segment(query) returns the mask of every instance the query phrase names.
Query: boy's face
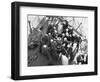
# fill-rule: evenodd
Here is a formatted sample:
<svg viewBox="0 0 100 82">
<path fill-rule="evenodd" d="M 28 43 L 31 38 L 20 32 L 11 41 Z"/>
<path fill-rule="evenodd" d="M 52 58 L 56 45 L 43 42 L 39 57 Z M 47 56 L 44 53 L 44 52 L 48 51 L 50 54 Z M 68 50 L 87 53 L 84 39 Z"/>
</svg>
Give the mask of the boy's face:
<svg viewBox="0 0 100 82">
<path fill-rule="evenodd" d="M 66 32 L 66 36 L 69 36 L 68 32 Z"/>
<path fill-rule="evenodd" d="M 62 35 L 65 36 L 64 32 Z"/>
<path fill-rule="evenodd" d="M 64 41 L 67 41 L 67 38 L 64 38 Z"/>
<path fill-rule="evenodd" d="M 54 30 L 55 33 L 57 33 L 57 30 Z"/>
<path fill-rule="evenodd" d="M 61 39 L 61 37 L 59 37 L 56 39 L 60 41 Z"/>
</svg>

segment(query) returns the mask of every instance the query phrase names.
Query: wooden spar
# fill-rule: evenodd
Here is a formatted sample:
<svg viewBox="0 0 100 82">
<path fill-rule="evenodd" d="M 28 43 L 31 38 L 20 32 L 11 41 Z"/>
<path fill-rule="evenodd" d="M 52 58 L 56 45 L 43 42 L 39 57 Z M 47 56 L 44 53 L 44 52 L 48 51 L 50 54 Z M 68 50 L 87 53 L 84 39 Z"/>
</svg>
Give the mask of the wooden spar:
<svg viewBox="0 0 100 82">
<path fill-rule="evenodd" d="M 44 25 L 45 21 L 45 17 L 43 17 L 43 18 L 37 26 L 36 29 L 38 29 L 42 26 Z"/>
<path fill-rule="evenodd" d="M 30 35 L 32 32 L 31 23 L 32 22 L 28 21 L 30 31 Z"/>
<path fill-rule="evenodd" d="M 73 31 L 74 31 L 80 36 L 84 36 L 76 30 L 80 27 L 81 23 L 80 23 L 78 27 L 75 29 L 73 26 L 69 25 L 68 26 L 72 27 Z"/>
<path fill-rule="evenodd" d="M 76 30 L 82 25 L 82 21 L 76 29 Z"/>
</svg>

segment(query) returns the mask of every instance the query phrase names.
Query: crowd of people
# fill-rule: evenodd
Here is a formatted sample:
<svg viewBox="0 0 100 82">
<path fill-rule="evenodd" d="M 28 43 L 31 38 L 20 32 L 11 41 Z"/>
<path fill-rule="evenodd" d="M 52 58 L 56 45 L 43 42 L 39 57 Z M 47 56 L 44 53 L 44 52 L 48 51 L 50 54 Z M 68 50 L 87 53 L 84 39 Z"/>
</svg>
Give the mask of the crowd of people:
<svg viewBox="0 0 100 82">
<path fill-rule="evenodd" d="M 81 44 L 83 41 L 81 37 L 83 37 L 75 31 L 78 31 L 76 30 L 70 25 L 69 25 L 68 21 L 64 19 L 61 17 L 46 16 L 45 19 L 47 24 L 46 27 L 43 26 L 45 25 L 41 25 L 39 29 L 38 29 L 41 34 L 40 40 L 39 41 L 40 51 L 41 55 L 45 55 L 48 58 L 50 66 L 51 65 L 53 65 L 52 61 L 54 60 L 61 61 L 63 65 L 81 64 L 87 64 L 88 62 L 87 46 L 88 45 L 84 45 L 84 49 L 82 49 L 80 48 Z M 43 32 L 44 28 L 46 28 L 48 29 L 45 29 L 45 33 L 44 31 Z M 87 40 L 84 42 L 87 43 Z"/>
</svg>

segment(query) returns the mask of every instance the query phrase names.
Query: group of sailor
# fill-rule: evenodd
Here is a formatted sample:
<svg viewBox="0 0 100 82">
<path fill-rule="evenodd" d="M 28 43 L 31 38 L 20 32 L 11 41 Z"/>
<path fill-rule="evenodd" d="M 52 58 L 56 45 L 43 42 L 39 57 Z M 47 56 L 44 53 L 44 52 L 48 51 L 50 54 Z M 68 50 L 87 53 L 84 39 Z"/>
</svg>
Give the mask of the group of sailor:
<svg viewBox="0 0 100 82">
<path fill-rule="evenodd" d="M 58 20 L 57 22 L 48 21 L 48 28 L 46 34 L 42 37 L 41 38 L 41 42 L 40 53 L 42 53 L 42 54 L 47 56 L 47 57 L 50 62 L 51 63 L 53 59 L 56 60 L 62 61 L 62 64 L 77 64 L 81 63 L 82 64 L 87 63 L 87 56 L 86 56 L 85 60 L 86 59 L 84 62 L 84 55 L 80 56 L 82 55 L 77 56 L 77 57 L 76 59 L 76 54 L 79 52 L 79 48 L 81 47 L 79 47 L 82 41 L 81 36 L 80 36 L 74 32 L 73 27 L 69 25 L 67 20 L 65 20 L 59 21 L 60 20 L 56 18 Z"/>
</svg>

